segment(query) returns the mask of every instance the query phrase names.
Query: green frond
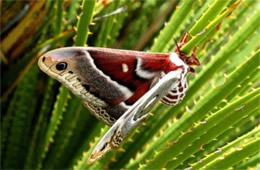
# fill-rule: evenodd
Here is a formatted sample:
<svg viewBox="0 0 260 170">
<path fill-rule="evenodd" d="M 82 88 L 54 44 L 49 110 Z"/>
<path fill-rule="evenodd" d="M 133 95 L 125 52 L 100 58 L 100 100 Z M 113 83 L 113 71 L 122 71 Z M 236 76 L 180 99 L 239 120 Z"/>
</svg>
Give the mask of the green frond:
<svg viewBox="0 0 260 170">
<path fill-rule="evenodd" d="M 259 97 L 260 84 L 259 77 L 259 43 L 260 39 L 259 28 L 260 7 L 258 1 L 250 0 L 229 0 L 225 1 L 217 0 L 170 0 L 166 1 L 150 0 L 141 1 L 131 0 L 81 0 L 63 1 L 44 0 L 40 1 L 1 1 L 1 51 L 0 56 L 3 61 L 1 65 L 2 74 L 1 81 L 1 169 L 204 169 L 259 169 L 260 150 L 259 145 Z M 179 104 L 173 107 L 157 103 L 145 121 L 125 138 L 120 147 L 109 152 L 104 157 L 92 164 L 88 164 L 89 156 L 103 135 L 108 131 L 109 127 L 97 119 L 84 106 L 80 100 L 57 81 L 38 70 L 37 61 L 39 56 L 50 50 L 62 47 L 77 46 L 84 46 L 103 47 L 144 51 L 173 53 L 176 49 L 175 38 L 178 42 L 185 33 L 189 34 L 187 43 L 180 50 L 188 55 L 197 46 L 196 56 L 200 60 L 201 66 L 194 66 L 196 73 L 187 76 L 189 86 L 184 100 Z"/>
<path fill-rule="evenodd" d="M 82 10 L 80 16 L 78 20 L 77 27 L 77 34 L 75 42 L 76 47 L 77 46 L 83 46 L 85 45 L 88 38 L 88 27 L 92 21 L 92 18 L 95 5 L 96 1 L 94 0 L 83 0 L 82 3 Z"/>
<path fill-rule="evenodd" d="M 31 70 L 27 73 L 17 88 L 11 102 L 1 126 L 1 152 L 4 154 L 1 154 L 2 165 L 4 169 L 12 168 L 17 169 L 20 167 L 24 166 L 27 151 L 30 147 L 29 143 L 31 140 L 30 136 L 31 130 L 31 126 L 33 126 L 33 120 L 36 115 L 37 107 L 37 102 L 38 98 L 36 98 L 38 89 L 39 81 L 35 78 L 39 76 L 40 71 L 37 66 L 33 66 Z"/>
<path fill-rule="evenodd" d="M 179 2 L 178 6 L 177 6 L 175 11 L 172 15 L 166 26 L 164 28 L 160 33 L 158 37 L 156 38 L 155 39 L 150 51 L 155 52 L 164 52 L 164 49 L 167 49 L 167 44 L 171 41 L 173 41 L 174 36 L 175 32 L 183 22 L 190 12 L 191 12 L 194 1 L 190 1 L 185 1 Z"/>
</svg>

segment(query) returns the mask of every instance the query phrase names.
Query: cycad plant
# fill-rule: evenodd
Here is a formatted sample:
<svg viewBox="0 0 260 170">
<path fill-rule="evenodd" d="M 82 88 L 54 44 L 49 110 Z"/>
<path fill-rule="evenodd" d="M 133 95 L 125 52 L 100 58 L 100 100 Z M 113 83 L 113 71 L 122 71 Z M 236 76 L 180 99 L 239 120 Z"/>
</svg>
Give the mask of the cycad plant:
<svg viewBox="0 0 260 170">
<path fill-rule="evenodd" d="M 159 169 L 163 168 L 170 169 L 225 169 L 229 168 L 238 169 L 260 168 L 260 160 L 259 91 L 259 43 L 260 39 L 259 26 L 259 19 L 260 15 L 259 2 L 255 0 L 166 0 L 147 0 L 143 1 L 127 0 L 93 0 L 71 1 L 67 0 L 11 1 L 0 1 L 1 12 L 1 169 Z M 201 63 L 196 69 L 196 73 L 188 75 L 189 83 L 188 93 L 180 105 L 171 107 L 158 103 L 144 123 L 132 132 L 119 148 L 110 152 L 100 160 L 89 166 L 87 160 L 96 144 L 109 128 L 91 115 L 78 98 L 73 95 L 62 85 L 39 70 L 36 60 L 45 52 L 59 47 L 74 46 L 89 46 L 159 52 L 173 52 L 175 48 L 174 39 L 179 40 L 185 32 L 189 34 L 188 42 L 181 49 L 185 54 L 190 54 L 193 48 L 197 47 L 197 56 Z"/>
</svg>

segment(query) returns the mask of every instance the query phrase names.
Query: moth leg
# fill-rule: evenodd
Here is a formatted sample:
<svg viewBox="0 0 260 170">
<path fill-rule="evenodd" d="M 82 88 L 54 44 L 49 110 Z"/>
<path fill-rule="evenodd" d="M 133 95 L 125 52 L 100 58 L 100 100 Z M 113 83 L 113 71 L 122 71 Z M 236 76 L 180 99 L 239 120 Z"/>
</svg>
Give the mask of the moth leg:
<svg viewBox="0 0 260 170">
<path fill-rule="evenodd" d="M 177 85 L 181 75 L 181 70 L 177 70 L 170 72 L 166 75 L 152 88 L 124 113 L 109 130 L 100 141 L 95 148 L 92 153 L 89 159 L 88 158 L 88 163 L 92 163 L 102 157 L 105 153 L 114 148 L 119 147 L 120 144 L 130 131 L 142 123 L 148 115 L 148 114 L 156 103 L 170 90 L 174 83 Z"/>
<path fill-rule="evenodd" d="M 186 43 L 188 39 L 189 33 L 187 32 L 185 32 L 181 38 L 180 43 L 178 43 L 178 48 L 181 49 Z"/>
<path fill-rule="evenodd" d="M 180 41 L 180 43 L 185 44 L 187 42 L 189 34 L 188 32 L 185 32 L 182 37 Z"/>
<path fill-rule="evenodd" d="M 185 45 L 188 39 L 189 33 L 187 32 L 185 32 L 181 38 L 180 42 L 178 44 L 175 38 L 174 41 L 176 45 L 176 47 L 175 52 L 179 52 L 180 53 L 181 52 L 181 48 Z"/>
<path fill-rule="evenodd" d="M 196 53 L 197 47 L 195 46 L 192 52 L 192 53 L 191 57 L 196 59 L 197 57 L 196 58 Z"/>
</svg>

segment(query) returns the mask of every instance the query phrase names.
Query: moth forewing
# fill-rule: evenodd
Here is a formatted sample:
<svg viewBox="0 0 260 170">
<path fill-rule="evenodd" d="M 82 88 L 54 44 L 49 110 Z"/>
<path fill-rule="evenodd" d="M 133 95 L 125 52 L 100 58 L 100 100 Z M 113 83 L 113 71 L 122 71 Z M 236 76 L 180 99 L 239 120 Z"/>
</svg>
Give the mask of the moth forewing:
<svg viewBox="0 0 260 170">
<path fill-rule="evenodd" d="M 179 81 L 181 77 L 182 71 L 180 70 L 170 72 L 160 79 L 158 83 L 152 88 L 133 105 L 123 114 L 109 130 L 100 141 L 95 148 L 92 153 L 89 159 L 88 158 L 88 163 L 92 163 L 99 159 L 106 153 L 110 150 L 119 146 L 122 141 L 127 135 L 130 131 L 139 125 L 143 122 L 153 107 L 164 95 L 168 93 L 173 86 L 177 86 Z"/>
</svg>

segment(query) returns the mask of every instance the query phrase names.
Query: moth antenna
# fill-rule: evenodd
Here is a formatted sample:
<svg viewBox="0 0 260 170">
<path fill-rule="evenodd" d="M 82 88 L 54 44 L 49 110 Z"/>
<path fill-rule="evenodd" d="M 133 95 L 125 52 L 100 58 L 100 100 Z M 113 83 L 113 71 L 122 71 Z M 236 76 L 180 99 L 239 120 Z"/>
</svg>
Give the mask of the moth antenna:
<svg viewBox="0 0 260 170">
<path fill-rule="evenodd" d="M 95 17 L 93 20 L 93 21 L 97 21 L 102 19 L 108 17 L 118 14 L 126 10 L 127 10 L 127 6 L 122 6 L 124 7 L 121 7 L 117 9 L 114 11 L 112 11 L 112 12 L 99 17 Z"/>
<path fill-rule="evenodd" d="M 173 38 L 177 48 L 178 52 L 180 52 L 180 48 L 175 38 Z"/>
<path fill-rule="evenodd" d="M 186 32 L 184 32 L 183 36 L 181 38 L 180 42 L 181 44 L 185 44 L 186 43 L 188 39 L 189 34 L 186 30 Z"/>
</svg>

